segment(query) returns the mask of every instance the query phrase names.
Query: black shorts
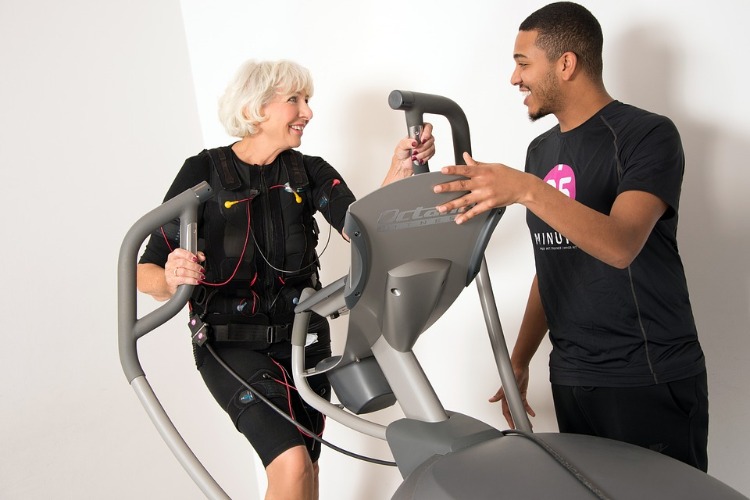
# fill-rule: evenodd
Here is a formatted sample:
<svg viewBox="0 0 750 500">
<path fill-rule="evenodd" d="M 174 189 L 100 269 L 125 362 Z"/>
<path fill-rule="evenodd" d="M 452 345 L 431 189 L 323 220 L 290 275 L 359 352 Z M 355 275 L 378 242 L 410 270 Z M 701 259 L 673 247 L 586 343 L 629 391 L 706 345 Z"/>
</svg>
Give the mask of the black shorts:
<svg viewBox="0 0 750 500">
<path fill-rule="evenodd" d="M 560 432 L 592 435 L 626 442 L 658 451 L 707 472 L 708 408 L 707 376 L 705 371 L 698 375 L 682 380 L 642 387 L 597 387 L 552 385 L 552 393 Z"/>
<path fill-rule="evenodd" d="M 284 419 L 262 401 L 254 396 L 219 364 L 205 347 L 198 347 L 195 352 L 197 365 L 203 379 L 216 401 L 229 415 L 237 429 L 246 436 L 266 467 L 281 453 L 295 446 L 305 445 L 313 462 L 318 461 L 321 445 L 301 430 Z M 256 390 L 309 430 L 320 436 L 324 427 L 324 418 L 319 412 L 302 401 L 295 388 L 291 375 L 291 346 L 289 342 L 282 342 L 264 350 L 254 350 L 237 343 L 215 343 L 211 345 L 225 363 L 235 371 Z M 315 366 L 319 361 L 331 356 L 329 327 L 326 322 L 317 332 L 319 341 L 306 348 L 306 367 Z M 330 384 L 325 374 L 308 378 L 311 389 L 330 401 Z"/>
</svg>

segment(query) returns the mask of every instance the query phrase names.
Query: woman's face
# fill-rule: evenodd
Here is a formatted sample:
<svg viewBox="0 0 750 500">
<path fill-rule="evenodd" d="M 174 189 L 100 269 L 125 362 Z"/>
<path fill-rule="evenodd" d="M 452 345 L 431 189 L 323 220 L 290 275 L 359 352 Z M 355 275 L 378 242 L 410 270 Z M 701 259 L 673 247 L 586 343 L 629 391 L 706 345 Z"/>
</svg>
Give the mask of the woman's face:
<svg viewBox="0 0 750 500">
<path fill-rule="evenodd" d="M 262 107 L 262 111 L 267 120 L 258 124 L 259 133 L 282 149 L 296 148 L 300 146 L 304 128 L 312 118 L 313 114 L 308 104 L 309 97 L 301 93 L 286 94 L 276 93 L 272 101 Z"/>
</svg>

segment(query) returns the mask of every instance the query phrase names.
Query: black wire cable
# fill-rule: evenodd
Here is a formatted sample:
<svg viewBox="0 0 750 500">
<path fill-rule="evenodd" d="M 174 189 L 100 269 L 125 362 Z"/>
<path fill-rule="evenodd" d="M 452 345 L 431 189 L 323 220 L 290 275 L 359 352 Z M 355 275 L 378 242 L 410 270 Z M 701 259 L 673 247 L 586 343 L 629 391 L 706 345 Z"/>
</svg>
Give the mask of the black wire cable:
<svg viewBox="0 0 750 500">
<path fill-rule="evenodd" d="M 316 255 L 315 259 L 307 265 L 303 266 L 296 270 L 288 270 L 276 267 L 270 262 L 263 252 L 255 236 L 255 232 L 251 229 L 250 230 L 254 245 L 263 261 L 272 269 L 278 272 L 285 273 L 296 273 L 307 269 L 320 263 L 320 259 L 327 249 L 331 239 L 332 230 L 330 224 L 329 224 L 326 242 L 321 252 Z"/>
<path fill-rule="evenodd" d="M 341 448 L 320 437 L 284 412 L 256 390 L 232 369 L 218 354 L 208 342 L 204 346 L 222 367 L 245 388 L 288 422 L 307 434 L 316 441 L 336 451 L 352 458 L 375 464 L 394 467 L 398 465 L 394 462 L 378 459 L 361 455 Z M 548 444 L 531 433 L 515 429 L 500 431 L 503 436 L 517 435 L 528 439 L 539 446 L 585 487 L 600 500 L 612 500 L 605 493 L 563 456 Z"/>
<path fill-rule="evenodd" d="M 273 265 L 264 254 L 255 236 L 255 232 L 250 229 L 250 233 L 259 255 L 268 266 L 278 272 L 287 273 L 296 273 L 307 269 L 315 265 L 320 264 L 320 260 L 327 249 L 331 239 L 332 231 L 332 227 L 330 223 L 328 225 L 328 232 L 325 245 L 319 254 L 316 254 L 315 259 L 307 265 L 303 266 L 296 270 L 288 270 L 279 268 Z M 339 179 L 333 179 L 328 195 L 328 200 L 327 209 L 328 215 L 327 219 L 331 219 L 331 199 L 333 195 L 333 188 L 339 183 L 333 182 Z"/>
<path fill-rule="evenodd" d="M 368 457 L 343 449 L 329 442 L 318 436 L 312 431 L 303 426 L 284 412 L 256 390 L 232 369 L 218 354 L 208 342 L 204 345 L 216 360 L 228 373 L 242 384 L 250 392 L 286 420 L 293 425 L 309 435 L 313 439 L 326 446 L 338 452 L 350 457 L 379 465 L 390 466 L 394 467 L 398 465 L 394 462 Z"/>
</svg>

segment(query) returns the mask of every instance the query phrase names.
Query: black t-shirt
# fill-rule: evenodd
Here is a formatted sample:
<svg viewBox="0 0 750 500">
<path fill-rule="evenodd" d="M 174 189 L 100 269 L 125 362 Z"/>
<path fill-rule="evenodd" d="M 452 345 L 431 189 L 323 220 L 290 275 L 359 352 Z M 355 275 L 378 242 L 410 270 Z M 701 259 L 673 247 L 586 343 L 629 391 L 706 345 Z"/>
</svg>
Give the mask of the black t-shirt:
<svg viewBox="0 0 750 500">
<path fill-rule="evenodd" d="M 684 167 L 684 155 L 678 131 L 668 118 L 614 101 L 579 127 L 564 133 L 556 126 L 534 140 L 527 151 L 526 171 L 536 175 L 577 201 L 604 214 L 608 214 L 617 195 L 628 190 L 644 191 L 659 197 L 668 205 L 667 211 L 657 223 L 643 249 L 627 269 L 616 269 L 588 255 L 528 210 L 527 216 L 535 257 L 540 293 L 549 328 L 553 349 L 550 359 L 551 382 L 563 385 L 640 386 L 677 380 L 694 375 L 705 369 L 703 354 L 698 340 L 684 272 L 676 240 L 679 200 Z"/>
</svg>

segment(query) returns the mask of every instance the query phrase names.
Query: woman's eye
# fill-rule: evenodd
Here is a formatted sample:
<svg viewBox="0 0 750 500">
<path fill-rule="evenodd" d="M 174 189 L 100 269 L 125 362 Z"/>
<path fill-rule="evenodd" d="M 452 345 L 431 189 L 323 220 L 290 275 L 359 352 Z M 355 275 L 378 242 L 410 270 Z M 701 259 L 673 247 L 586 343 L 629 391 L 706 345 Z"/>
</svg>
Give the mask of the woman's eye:
<svg viewBox="0 0 750 500">
<path fill-rule="evenodd" d="M 291 96 L 288 100 L 288 102 L 292 103 L 296 103 L 297 101 L 297 96 Z"/>
</svg>

